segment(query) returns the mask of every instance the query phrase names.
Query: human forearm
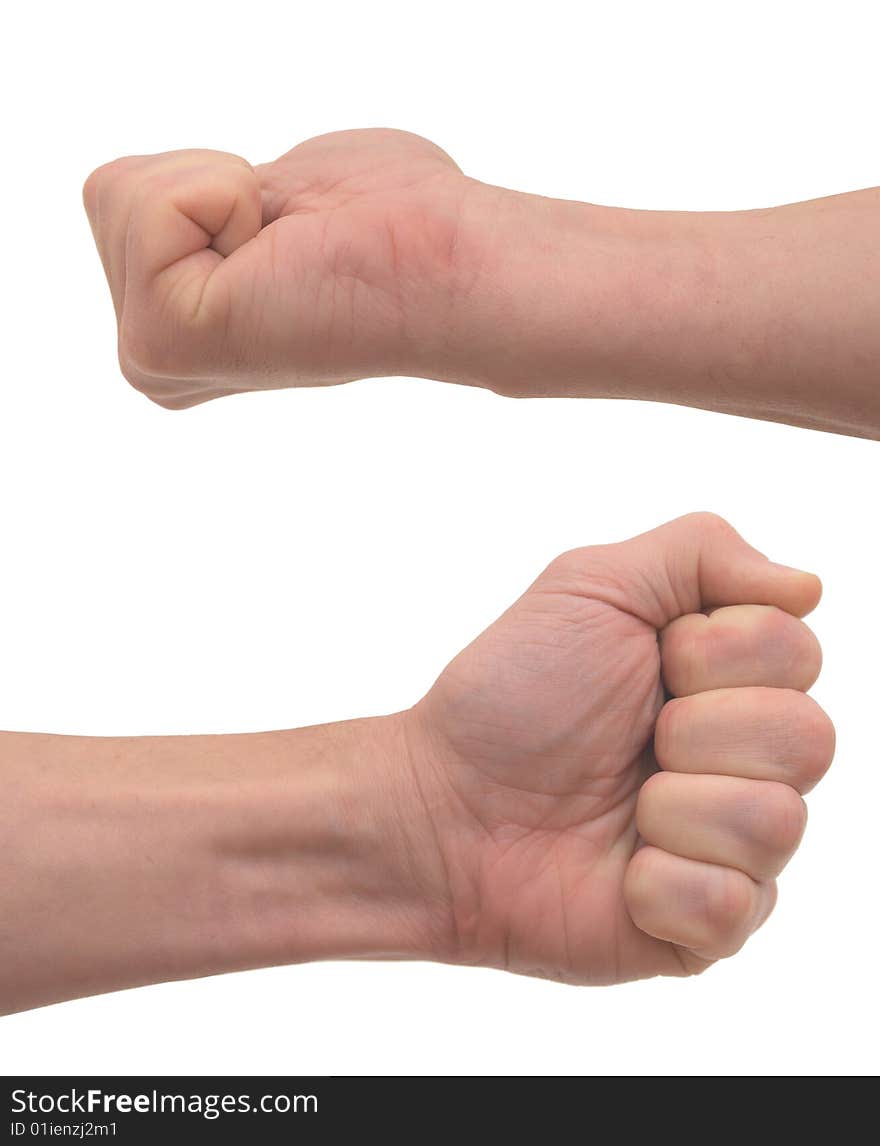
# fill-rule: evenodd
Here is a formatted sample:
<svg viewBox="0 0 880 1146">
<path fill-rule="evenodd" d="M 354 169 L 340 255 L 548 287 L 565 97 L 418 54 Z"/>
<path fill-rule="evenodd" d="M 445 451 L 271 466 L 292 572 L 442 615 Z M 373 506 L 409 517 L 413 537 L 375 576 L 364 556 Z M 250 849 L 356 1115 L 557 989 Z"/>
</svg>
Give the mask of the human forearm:
<svg viewBox="0 0 880 1146">
<path fill-rule="evenodd" d="M 804 694 L 818 673 L 822 652 L 801 617 L 815 606 L 821 589 L 815 577 L 769 562 L 720 519 L 697 513 L 622 543 L 568 551 L 555 560 L 505 613 L 451 662 L 419 703 L 394 716 L 255 735 L 111 739 L 0 734 L 0 921 L 0 1013 L 137 985 L 263 966 L 329 958 L 413 958 L 501 968 L 576 983 L 596 984 L 696 972 L 736 951 L 773 908 L 776 877 L 800 840 L 806 816 L 802 799 L 830 764 L 835 735 L 827 716 Z"/>
<path fill-rule="evenodd" d="M 131 157 L 96 170 L 85 185 L 85 202 L 117 307 L 121 366 L 132 384 L 163 405 L 177 409 L 241 390 L 336 383 L 386 375 L 422 376 L 491 388 L 502 394 L 632 398 L 683 404 L 880 438 L 880 189 L 762 210 L 731 212 L 636 211 L 544 198 L 493 187 L 468 177 L 434 144 L 407 133 L 378 130 L 337 133 L 308 141 L 272 162 L 252 167 L 242 158 L 204 150 Z"/>
<path fill-rule="evenodd" d="M 524 195 L 474 184 L 462 229 L 487 228 L 478 271 L 454 292 L 447 322 L 453 334 L 441 340 L 433 372 L 449 380 L 484 386 L 506 395 L 630 398 L 669 402 L 880 438 L 880 190 L 875 189 L 763 210 L 724 213 L 633 211 Z"/>
<path fill-rule="evenodd" d="M 419 826 L 408 810 L 412 797 L 400 718 L 387 717 L 277 733 L 229 736 L 98 738 L 3 734 L 3 879 L 0 883 L 0 915 L 6 921 L 0 951 L 0 1013 L 137 985 L 309 959 L 424 956 L 437 944 L 436 891 L 410 863 Z"/>
</svg>

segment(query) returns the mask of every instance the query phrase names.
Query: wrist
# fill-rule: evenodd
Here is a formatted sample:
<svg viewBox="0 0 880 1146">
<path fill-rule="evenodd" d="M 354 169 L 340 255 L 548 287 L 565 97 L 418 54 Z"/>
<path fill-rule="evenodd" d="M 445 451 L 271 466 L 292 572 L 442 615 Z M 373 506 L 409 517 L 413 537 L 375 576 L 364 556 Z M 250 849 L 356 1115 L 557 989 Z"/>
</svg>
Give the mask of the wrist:
<svg viewBox="0 0 880 1146">
<path fill-rule="evenodd" d="M 429 959 L 439 957 L 445 920 L 442 876 L 435 859 L 409 755 L 411 748 L 406 712 L 392 715 L 262 735 L 248 749 L 247 819 L 240 814 L 240 795 L 235 797 L 234 826 L 217 849 L 224 897 L 240 904 L 235 938 L 236 958 L 245 967 L 324 959 L 359 958 Z"/>
<path fill-rule="evenodd" d="M 470 190 L 462 200 L 455 272 L 450 278 L 447 305 L 436 312 L 441 329 L 422 339 L 430 361 L 421 365 L 420 374 L 488 388 L 508 397 L 549 396 L 635 398 L 699 403 L 708 379 L 747 376 L 759 340 L 743 338 L 743 332 L 761 327 L 749 294 L 754 267 L 754 213 L 637 211 L 541 197 L 470 182 Z"/>
<path fill-rule="evenodd" d="M 455 260 L 446 273 L 441 305 L 434 307 L 420 341 L 424 353 L 415 374 L 490 389 L 504 396 L 603 396 L 611 381 L 603 370 L 610 360 L 609 338 L 621 323 L 622 306 L 631 315 L 633 302 L 625 297 L 638 282 L 633 269 L 640 263 L 639 238 L 631 224 L 632 212 L 521 193 L 468 179 L 461 198 L 454 244 Z"/>
</svg>

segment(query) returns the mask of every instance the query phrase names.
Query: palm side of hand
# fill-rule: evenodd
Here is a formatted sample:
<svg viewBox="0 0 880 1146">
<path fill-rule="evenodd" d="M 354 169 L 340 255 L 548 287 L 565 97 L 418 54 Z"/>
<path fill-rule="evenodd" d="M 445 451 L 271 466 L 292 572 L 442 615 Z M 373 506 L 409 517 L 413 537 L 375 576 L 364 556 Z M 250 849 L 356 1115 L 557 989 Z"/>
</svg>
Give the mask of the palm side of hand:
<svg viewBox="0 0 880 1146">
<path fill-rule="evenodd" d="M 720 530 L 746 568 L 741 584 L 760 601 L 790 603 L 790 587 L 748 589 L 753 568 L 773 568 L 717 520 L 698 514 L 628 543 L 572 552 L 555 561 L 512 608 L 454 660 L 415 711 L 429 745 L 420 780 L 443 851 L 459 959 L 576 982 L 602 983 L 703 969 L 713 957 L 636 927 L 626 888 L 640 840 L 636 813 L 642 785 L 657 769 L 653 749 L 654 728 L 664 703 L 664 670 L 681 677 L 680 663 L 704 655 L 687 641 L 673 640 L 662 661 L 660 632 L 674 633 L 705 605 L 726 604 L 743 591 L 737 587 L 701 595 L 695 581 L 676 590 L 663 562 L 650 556 L 654 537 L 684 536 L 688 543 L 704 544 Z M 735 948 L 757 920 L 729 920 Z M 787 617 L 794 629 L 785 640 L 812 642 L 804 625 Z M 760 913 L 773 896 L 771 879 L 758 895 Z M 774 602 L 759 623 L 774 626 L 779 608 Z"/>
<path fill-rule="evenodd" d="M 655 768 L 651 746 L 655 721 L 664 700 L 657 635 L 653 626 L 598 597 L 574 593 L 564 563 L 550 568 L 527 594 L 450 665 L 424 703 L 430 725 L 447 729 L 443 754 L 445 778 L 461 813 L 454 830 L 454 846 L 464 877 L 460 883 L 457 927 L 477 962 L 495 962 L 500 951 L 507 970 L 597 983 L 680 969 L 673 950 L 637 930 L 627 912 L 622 893 L 625 871 L 637 842 L 634 814 L 639 787 Z"/>
</svg>

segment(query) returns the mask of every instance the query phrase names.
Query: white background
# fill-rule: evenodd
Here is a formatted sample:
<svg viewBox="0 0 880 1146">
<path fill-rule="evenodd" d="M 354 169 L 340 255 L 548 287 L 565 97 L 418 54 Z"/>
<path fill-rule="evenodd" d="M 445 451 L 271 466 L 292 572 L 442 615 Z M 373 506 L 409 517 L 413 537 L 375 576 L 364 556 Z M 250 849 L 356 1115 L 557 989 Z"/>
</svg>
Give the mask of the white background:
<svg viewBox="0 0 880 1146">
<path fill-rule="evenodd" d="M 79 198 L 82 180 L 94 166 L 122 154 L 211 146 L 264 162 L 310 135 L 350 126 L 400 126 L 435 138 L 471 175 L 539 193 L 645 208 L 735 209 L 802 199 L 878 183 L 878 30 L 873 5 L 854 3 L 562 3 L 194 3 L 154 0 L 149 4 L 21 4 L 6 18 L 0 92 L 5 113 L 2 180 L 4 365 L 0 395 L 1 595 L 0 724 L 12 729 L 89 733 L 248 731 L 392 711 L 414 702 L 455 652 L 500 612 L 558 550 L 622 538 L 695 508 L 718 511 L 773 558 L 820 572 L 827 596 L 813 618 L 827 661 L 815 694 L 839 725 L 837 766 L 810 799 L 811 824 L 801 851 L 783 877 L 778 912 L 741 955 L 697 979 L 582 990 L 497 973 L 429 965 L 321 964 L 167 985 L 61 1005 L 0 1020 L 0 1072 L 411 1073 L 873 1073 L 878 1069 L 877 690 L 880 444 L 672 407 L 580 401 L 507 401 L 490 394 L 406 379 L 230 398 L 181 415 L 164 412 L 126 386 L 116 366 L 113 311 Z"/>
</svg>

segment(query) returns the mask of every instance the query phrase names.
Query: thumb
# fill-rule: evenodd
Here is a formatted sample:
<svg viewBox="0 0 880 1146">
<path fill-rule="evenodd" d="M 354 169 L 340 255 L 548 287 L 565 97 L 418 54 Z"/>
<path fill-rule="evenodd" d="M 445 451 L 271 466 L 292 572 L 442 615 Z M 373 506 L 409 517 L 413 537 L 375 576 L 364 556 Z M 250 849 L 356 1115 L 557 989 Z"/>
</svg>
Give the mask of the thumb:
<svg viewBox="0 0 880 1146">
<path fill-rule="evenodd" d="M 131 223 L 129 227 L 129 248 L 137 260 L 137 268 L 148 278 L 194 254 L 208 249 L 217 256 L 216 261 L 230 254 L 259 231 L 262 224 L 261 198 L 257 176 L 247 161 L 235 155 L 212 150 L 186 150 L 160 156 L 157 165 L 144 169 L 131 193 Z"/>
<path fill-rule="evenodd" d="M 600 598 L 643 619 L 659 630 L 679 616 L 721 606 L 744 604 L 771 605 L 800 618 L 816 607 L 821 595 L 821 583 L 815 575 L 772 562 L 746 542 L 725 520 L 710 513 L 695 513 L 680 518 L 624 542 L 574 551 L 563 564 L 563 576 L 580 581 L 577 592 Z"/>
<path fill-rule="evenodd" d="M 179 316 L 194 314 L 206 280 L 216 266 L 260 231 L 262 223 L 261 197 L 257 177 L 250 165 L 239 156 L 212 150 L 182 150 L 155 155 L 126 157 L 100 167 L 88 177 L 83 192 L 84 204 L 107 275 L 119 319 L 131 319 L 146 331 L 163 313 L 171 299 Z"/>
</svg>

